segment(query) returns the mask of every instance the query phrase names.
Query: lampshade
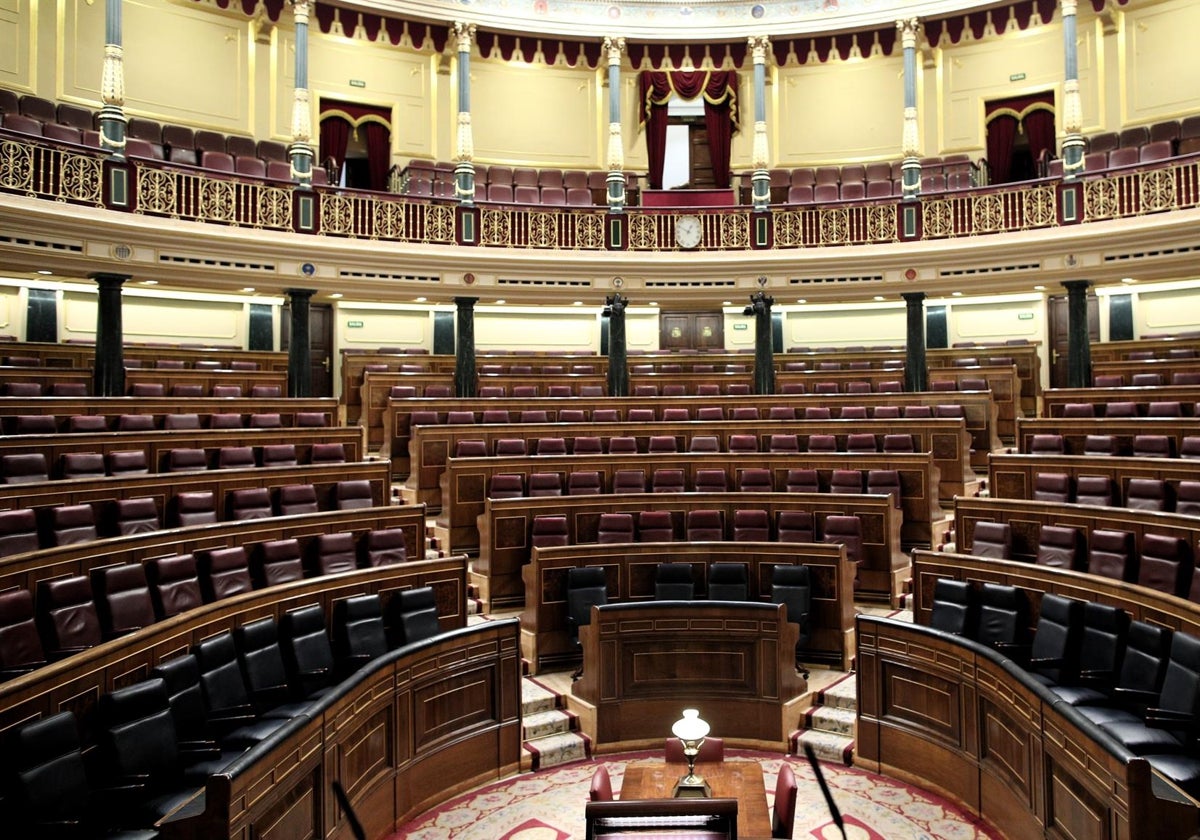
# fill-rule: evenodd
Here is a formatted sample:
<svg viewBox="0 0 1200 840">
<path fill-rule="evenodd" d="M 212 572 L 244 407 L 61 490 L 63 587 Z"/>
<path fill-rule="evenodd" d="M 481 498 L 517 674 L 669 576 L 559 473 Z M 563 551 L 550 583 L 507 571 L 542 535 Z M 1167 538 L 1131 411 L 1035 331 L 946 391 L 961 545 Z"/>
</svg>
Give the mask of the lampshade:
<svg viewBox="0 0 1200 840">
<path fill-rule="evenodd" d="M 699 717 L 699 712 L 695 709 L 684 709 L 680 720 L 676 721 L 672 727 L 672 733 L 683 742 L 696 742 L 706 737 L 710 729 L 709 725 Z"/>
</svg>

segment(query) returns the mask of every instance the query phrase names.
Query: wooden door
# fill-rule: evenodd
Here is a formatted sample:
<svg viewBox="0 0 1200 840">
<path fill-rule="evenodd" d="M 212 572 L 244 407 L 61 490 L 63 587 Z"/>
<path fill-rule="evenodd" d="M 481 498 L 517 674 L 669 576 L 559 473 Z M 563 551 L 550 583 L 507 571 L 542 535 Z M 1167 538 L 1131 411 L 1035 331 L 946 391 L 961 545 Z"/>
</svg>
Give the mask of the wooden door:
<svg viewBox="0 0 1200 840">
<path fill-rule="evenodd" d="M 328 304 L 310 304 L 309 318 L 310 344 L 310 395 L 314 397 L 333 397 L 333 355 L 334 351 L 332 306 Z M 286 351 L 290 348 L 290 331 L 291 319 L 290 306 L 286 304 L 281 309 L 281 350 Z"/>
<path fill-rule="evenodd" d="M 703 122 L 689 124 L 690 156 L 690 184 L 693 189 L 715 189 L 716 186 L 711 159 L 711 152 L 708 140 L 707 130 Z"/>
<path fill-rule="evenodd" d="M 1050 365 L 1050 386 L 1054 388 L 1067 387 L 1068 377 L 1069 317 L 1068 299 L 1066 295 L 1058 295 L 1047 298 L 1048 314 L 1049 340 L 1051 354 Z M 1099 311 L 1098 298 L 1093 294 L 1088 294 L 1087 302 L 1089 343 L 1097 343 L 1100 339 Z"/>
<path fill-rule="evenodd" d="M 660 314 L 660 348 L 665 351 L 687 349 L 724 349 L 723 329 L 724 313 L 719 312 L 664 312 Z"/>
</svg>

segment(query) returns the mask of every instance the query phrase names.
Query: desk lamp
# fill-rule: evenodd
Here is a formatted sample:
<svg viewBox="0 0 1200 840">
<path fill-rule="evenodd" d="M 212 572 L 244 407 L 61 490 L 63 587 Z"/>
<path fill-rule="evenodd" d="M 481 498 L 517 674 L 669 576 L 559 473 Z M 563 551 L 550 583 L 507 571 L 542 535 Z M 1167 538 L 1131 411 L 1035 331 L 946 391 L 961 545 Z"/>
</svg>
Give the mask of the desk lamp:
<svg viewBox="0 0 1200 840">
<path fill-rule="evenodd" d="M 680 720 L 676 721 L 672 727 L 672 734 L 682 742 L 684 755 L 688 764 L 688 772 L 677 783 L 673 791 L 674 798 L 708 798 L 712 795 L 708 783 L 701 777 L 695 774 L 694 766 L 701 746 L 710 729 L 709 725 L 699 717 L 699 712 L 695 709 L 684 709 Z"/>
</svg>

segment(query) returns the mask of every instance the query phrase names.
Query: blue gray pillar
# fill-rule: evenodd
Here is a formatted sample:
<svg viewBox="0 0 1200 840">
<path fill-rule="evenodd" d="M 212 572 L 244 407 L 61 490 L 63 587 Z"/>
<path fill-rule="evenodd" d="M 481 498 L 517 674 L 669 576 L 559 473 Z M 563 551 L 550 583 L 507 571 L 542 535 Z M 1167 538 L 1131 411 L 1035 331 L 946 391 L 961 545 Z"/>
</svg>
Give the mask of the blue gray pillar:
<svg viewBox="0 0 1200 840">
<path fill-rule="evenodd" d="M 99 126 L 101 147 L 117 157 L 124 157 L 127 119 L 123 110 L 125 96 L 123 62 L 122 27 L 122 0 L 106 0 L 105 43 L 101 85 L 102 106 L 99 113 Z"/>
<path fill-rule="evenodd" d="M 607 382 L 609 396 L 622 397 L 629 395 L 629 386 L 625 313 L 629 301 L 618 292 L 606 297 L 603 315 L 609 319 L 608 368 Z"/>
<path fill-rule="evenodd" d="M 308 87 L 308 26 L 311 7 L 310 0 L 291 0 L 295 29 L 295 52 L 293 106 L 291 127 L 292 141 L 288 148 L 292 177 L 301 189 L 311 188 L 314 153 L 311 145 L 312 133 L 310 94 Z"/>
<path fill-rule="evenodd" d="M 774 303 L 773 297 L 767 296 L 762 290 L 751 295 L 751 305 L 746 307 L 745 314 L 755 314 L 755 346 L 754 391 L 756 395 L 766 395 L 774 392 L 772 307 Z"/>
<path fill-rule="evenodd" d="M 917 102 L 917 90 L 916 45 L 920 24 L 919 17 L 897 20 L 897 28 L 901 36 L 903 51 L 904 107 L 902 146 L 902 186 L 904 198 L 914 198 L 919 194 L 921 182 L 920 143 Z"/>
<path fill-rule="evenodd" d="M 769 161 L 766 116 L 765 84 L 766 80 L 766 58 L 769 47 L 769 40 L 767 36 L 752 36 L 747 40 L 753 57 L 755 119 L 752 152 L 752 161 L 753 171 L 751 176 L 753 209 L 757 212 L 767 211 L 770 201 L 770 181 L 768 169 Z"/>
<path fill-rule="evenodd" d="M 310 304 L 314 289 L 288 289 L 290 309 L 290 326 L 288 356 L 288 397 L 311 397 L 311 355 Z"/>
<path fill-rule="evenodd" d="M 470 57 L 476 26 L 459 21 L 454 23 L 453 28 L 457 45 L 458 67 L 458 103 L 456 141 L 454 156 L 455 164 L 455 192 L 460 204 L 473 207 L 475 192 L 475 173 L 473 163 L 473 140 L 470 109 Z"/>
<path fill-rule="evenodd" d="M 613 213 L 623 213 L 626 198 L 625 189 L 623 143 L 621 124 L 621 63 L 626 44 L 624 38 L 616 37 L 605 37 L 603 44 L 608 61 L 609 115 L 609 132 L 607 152 L 607 161 L 608 175 L 606 180 L 608 209 Z"/>
<path fill-rule="evenodd" d="M 1063 115 L 1063 127 L 1065 135 L 1062 146 L 1063 171 L 1065 179 L 1072 179 L 1082 172 L 1085 141 L 1082 132 L 1082 111 L 1077 62 L 1077 0 L 1060 0 L 1065 59 L 1065 69 Z"/>
<path fill-rule="evenodd" d="M 474 307 L 479 298 L 476 297 L 455 296 L 454 300 L 456 307 L 455 384 L 455 397 L 474 397 L 478 394 L 476 388 L 477 382 L 474 325 Z"/>
<path fill-rule="evenodd" d="M 905 369 L 905 390 L 909 392 L 919 392 L 927 390 L 927 372 L 925 322 L 923 303 L 926 296 L 923 292 L 901 293 L 906 303 L 906 346 Z"/>
<path fill-rule="evenodd" d="M 93 372 L 92 396 L 125 396 L 125 374 L 123 358 L 122 302 L 121 297 L 123 283 L 130 278 L 128 276 L 102 272 L 89 275 L 98 285 L 96 339 Z"/>
<path fill-rule="evenodd" d="M 1090 340 L 1088 318 L 1088 290 L 1091 284 L 1086 280 L 1074 280 L 1061 283 L 1068 290 L 1068 376 L 1067 387 L 1076 388 L 1091 386 Z"/>
</svg>

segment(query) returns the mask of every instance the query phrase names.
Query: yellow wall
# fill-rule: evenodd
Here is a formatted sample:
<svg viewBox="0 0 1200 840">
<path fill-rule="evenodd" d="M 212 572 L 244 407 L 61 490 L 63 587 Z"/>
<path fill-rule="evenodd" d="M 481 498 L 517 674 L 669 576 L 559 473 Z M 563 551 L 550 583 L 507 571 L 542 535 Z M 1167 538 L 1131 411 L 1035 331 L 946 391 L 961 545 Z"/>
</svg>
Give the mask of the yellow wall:
<svg viewBox="0 0 1200 840">
<path fill-rule="evenodd" d="M 243 302 L 147 297 L 124 294 L 122 298 L 122 323 L 124 340 L 128 342 L 203 343 L 214 345 L 248 347 L 248 304 Z M 60 340 L 95 340 L 97 298 L 95 294 L 67 290 L 62 293 L 59 312 Z"/>
<path fill-rule="evenodd" d="M 806 306 L 786 310 L 784 318 L 784 349 L 796 346 L 809 347 L 825 346 L 840 347 L 851 345 L 903 345 L 906 337 L 906 310 L 902 304 L 878 304 L 880 305 Z"/>
<path fill-rule="evenodd" d="M 1124 17 L 1119 36 L 1119 73 L 1124 82 L 1119 119 L 1125 124 L 1146 123 L 1183 116 L 1196 111 L 1200 91 L 1195 83 L 1200 77 L 1200 50 L 1197 50 L 1195 37 L 1200 28 L 1200 5 L 1192 0 L 1174 0 L 1168 2 L 1132 11 Z"/>
<path fill-rule="evenodd" d="M 36 70 L 37 36 L 36 16 L 37 12 L 37 0 L 0 0 L 0 85 L 13 90 L 25 92 L 37 92 Z"/>
<path fill-rule="evenodd" d="M 1173 287 L 1159 291 L 1150 289 L 1140 290 L 1135 293 L 1133 304 L 1135 338 L 1146 334 L 1171 333 L 1198 329 L 1200 325 L 1200 288 L 1181 288 Z"/>
</svg>

